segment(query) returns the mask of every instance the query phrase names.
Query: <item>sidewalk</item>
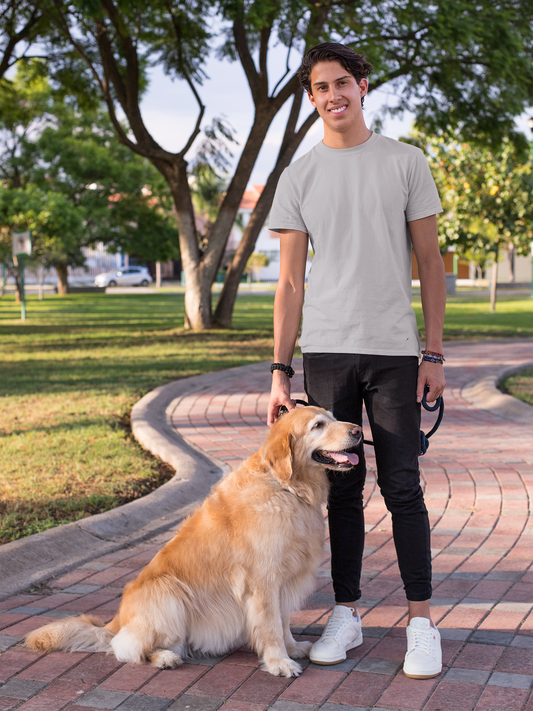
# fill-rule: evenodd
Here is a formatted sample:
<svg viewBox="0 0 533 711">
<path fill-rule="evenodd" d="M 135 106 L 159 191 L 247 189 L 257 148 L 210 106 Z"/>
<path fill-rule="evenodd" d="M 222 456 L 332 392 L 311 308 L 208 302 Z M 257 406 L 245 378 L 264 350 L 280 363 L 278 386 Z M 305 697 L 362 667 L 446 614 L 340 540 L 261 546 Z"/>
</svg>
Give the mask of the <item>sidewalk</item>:
<svg viewBox="0 0 533 711">
<path fill-rule="evenodd" d="M 370 469 L 366 489 L 366 537 L 363 596 L 360 602 L 365 638 L 363 646 L 348 653 L 348 659 L 340 665 L 321 667 L 309 664 L 298 679 L 276 678 L 258 670 L 258 658 L 248 650 L 237 650 L 224 658 L 195 660 L 174 670 L 160 671 L 148 665 L 121 664 L 108 655 L 83 653 L 39 655 L 16 645 L 27 632 L 60 617 L 89 611 L 108 621 L 117 610 L 123 585 L 135 577 L 172 533 L 164 533 L 144 543 L 101 556 L 38 588 L 0 603 L 0 648 L 6 650 L 0 658 L 0 711 L 43 711 L 113 709 L 124 711 L 214 711 L 222 707 L 225 711 L 347 711 L 351 709 L 451 711 L 533 711 L 533 529 L 529 500 L 533 487 L 533 425 L 482 410 L 465 399 L 465 385 L 501 369 L 533 360 L 532 340 L 467 344 L 446 344 L 448 386 L 444 422 L 420 463 L 433 532 L 434 578 L 433 616 L 442 632 L 445 669 L 439 678 L 424 681 L 406 678 L 400 670 L 405 650 L 405 600 L 395 558 L 390 519 L 375 483 L 373 452 L 367 449 Z M 182 395 L 173 405 L 172 425 L 193 445 L 231 467 L 258 448 L 265 436 L 265 415 L 270 377 L 267 366 L 222 372 L 205 387 Z M 292 619 L 294 631 L 306 639 L 316 639 L 334 602 L 326 549 L 315 593 Z M 295 391 L 303 392 L 301 364 L 296 364 Z M 424 415 L 423 430 L 428 431 L 435 417 Z"/>
</svg>

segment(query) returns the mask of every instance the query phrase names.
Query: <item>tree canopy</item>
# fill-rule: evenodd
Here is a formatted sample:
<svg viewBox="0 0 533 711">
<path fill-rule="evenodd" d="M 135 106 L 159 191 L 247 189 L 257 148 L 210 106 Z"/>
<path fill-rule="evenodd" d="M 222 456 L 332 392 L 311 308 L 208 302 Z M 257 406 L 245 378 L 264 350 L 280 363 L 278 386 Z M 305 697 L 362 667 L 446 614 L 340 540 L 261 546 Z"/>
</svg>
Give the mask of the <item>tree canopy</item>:
<svg viewBox="0 0 533 711">
<path fill-rule="evenodd" d="M 413 141 L 425 150 L 442 200 L 443 212 L 438 217 L 440 239 L 443 247 L 452 246 L 458 255 L 471 259 L 483 267 L 487 263 L 493 262 L 493 283 L 491 303 L 494 310 L 496 292 L 497 266 L 500 252 L 504 246 L 524 255 L 528 253 L 533 239 L 533 173 L 527 143 L 521 134 L 504 137 L 500 145 L 492 147 L 462 141 L 460 136 L 444 133 L 427 135 L 419 131 L 413 134 Z"/>
<path fill-rule="evenodd" d="M 17 271 L 9 260 L 10 244 L 8 231 L 30 228 L 34 234 L 34 257 L 44 265 L 56 267 L 62 290 L 66 289 L 67 266 L 83 266 L 85 259 L 81 248 L 103 242 L 113 250 L 122 250 L 143 259 L 167 260 L 179 256 L 178 235 L 168 204 L 168 192 L 160 175 L 149 162 L 133 153 L 119 143 L 104 110 L 84 111 L 56 97 L 38 65 L 22 63 L 10 87 L 10 91 L 2 96 L 0 120 L 0 225 L 4 231 L 3 260 L 13 273 Z"/>
</svg>

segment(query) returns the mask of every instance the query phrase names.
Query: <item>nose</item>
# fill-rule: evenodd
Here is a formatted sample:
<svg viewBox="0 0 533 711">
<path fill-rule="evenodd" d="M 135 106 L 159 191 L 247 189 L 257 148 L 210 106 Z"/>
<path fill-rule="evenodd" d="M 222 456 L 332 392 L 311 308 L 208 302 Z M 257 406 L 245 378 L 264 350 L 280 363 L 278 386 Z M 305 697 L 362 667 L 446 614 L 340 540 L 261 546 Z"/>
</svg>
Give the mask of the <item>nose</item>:
<svg viewBox="0 0 533 711">
<path fill-rule="evenodd" d="M 356 438 L 358 444 L 362 437 L 362 428 L 359 426 L 355 426 L 350 430 L 350 434 Z"/>
</svg>

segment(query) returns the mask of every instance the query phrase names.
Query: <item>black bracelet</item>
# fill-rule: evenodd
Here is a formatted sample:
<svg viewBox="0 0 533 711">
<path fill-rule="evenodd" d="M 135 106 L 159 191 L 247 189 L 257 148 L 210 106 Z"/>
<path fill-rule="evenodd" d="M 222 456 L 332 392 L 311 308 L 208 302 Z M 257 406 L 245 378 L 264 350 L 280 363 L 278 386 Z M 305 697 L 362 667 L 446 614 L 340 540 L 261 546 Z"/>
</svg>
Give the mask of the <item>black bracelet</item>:
<svg viewBox="0 0 533 711">
<path fill-rule="evenodd" d="M 280 370 L 286 374 L 290 379 L 294 376 L 295 372 L 291 366 L 286 365 L 279 363 L 274 363 L 270 366 L 270 370 L 272 374 L 275 370 Z"/>
</svg>

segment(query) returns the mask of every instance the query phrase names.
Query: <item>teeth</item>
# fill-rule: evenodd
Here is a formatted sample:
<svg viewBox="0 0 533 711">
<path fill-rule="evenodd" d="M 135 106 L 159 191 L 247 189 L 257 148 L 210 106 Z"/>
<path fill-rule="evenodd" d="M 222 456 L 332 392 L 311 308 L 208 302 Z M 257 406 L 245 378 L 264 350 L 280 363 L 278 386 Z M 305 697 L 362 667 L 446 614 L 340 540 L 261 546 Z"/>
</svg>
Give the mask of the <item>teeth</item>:
<svg viewBox="0 0 533 711">
<path fill-rule="evenodd" d="M 335 113 L 339 113 L 345 109 L 346 107 L 344 106 L 337 109 L 332 109 L 331 112 Z"/>
</svg>

